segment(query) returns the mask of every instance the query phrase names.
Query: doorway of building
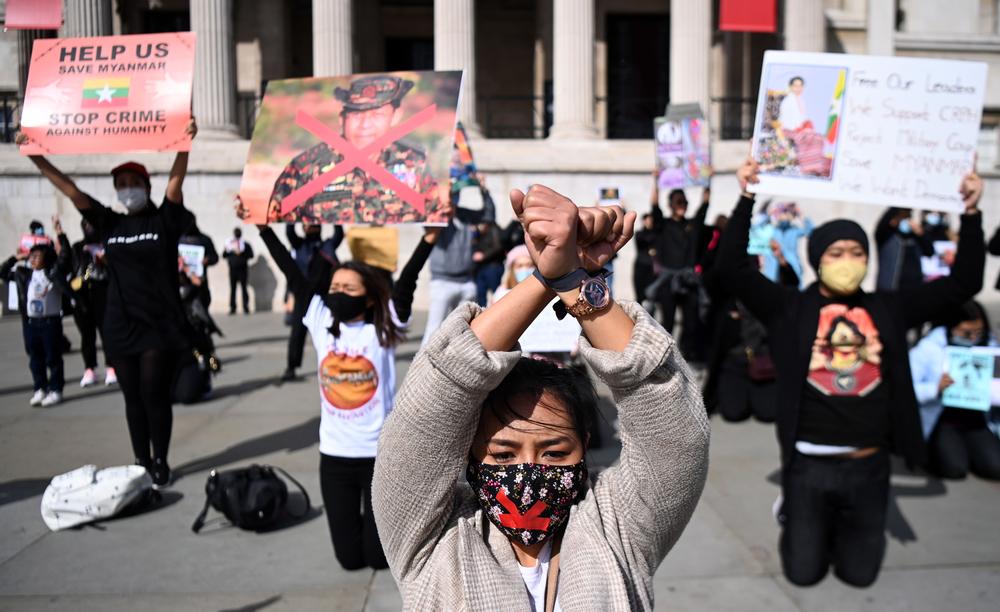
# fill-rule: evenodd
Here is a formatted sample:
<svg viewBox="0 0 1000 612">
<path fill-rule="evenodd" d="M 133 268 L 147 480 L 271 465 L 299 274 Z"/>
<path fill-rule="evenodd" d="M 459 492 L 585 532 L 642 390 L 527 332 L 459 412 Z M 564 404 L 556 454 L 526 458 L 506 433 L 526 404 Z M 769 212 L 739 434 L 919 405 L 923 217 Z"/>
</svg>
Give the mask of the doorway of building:
<svg viewBox="0 0 1000 612">
<path fill-rule="evenodd" d="M 653 137 L 652 119 L 662 115 L 668 102 L 669 80 L 669 15 L 636 15 L 609 14 L 606 21 L 607 59 L 607 137 L 615 139 L 644 139 Z"/>
<path fill-rule="evenodd" d="M 434 70 L 434 54 L 433 39 L 417 38 L 387 37 L 385 41 L 385 71 L 423 70 Z"/>
</svg>

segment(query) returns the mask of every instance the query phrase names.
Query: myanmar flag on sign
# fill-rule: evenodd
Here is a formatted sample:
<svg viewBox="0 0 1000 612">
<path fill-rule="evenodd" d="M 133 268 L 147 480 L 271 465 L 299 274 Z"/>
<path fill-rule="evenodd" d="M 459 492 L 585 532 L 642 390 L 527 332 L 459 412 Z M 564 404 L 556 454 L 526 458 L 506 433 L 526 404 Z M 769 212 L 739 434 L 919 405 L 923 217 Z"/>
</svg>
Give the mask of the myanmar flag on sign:
<svg viewBox="0 0 1000 612">
<path fill-rule="evenodd" d="M 829 109 L 827 126 L 825 136 L 827 143 L 833 145 L 836 141 L 839 130 L 840 118 L 846 82 L 846 70 L 840 69 Z"/>
<path fill-rule="evenodd" d="M 130 77 L 118 77 L 116 78 L 90 79 L 84 80 L 82 96 L 83 96 L 81 108 L 119 107 L 127 106 L 130 83 Z"/>
</svg>

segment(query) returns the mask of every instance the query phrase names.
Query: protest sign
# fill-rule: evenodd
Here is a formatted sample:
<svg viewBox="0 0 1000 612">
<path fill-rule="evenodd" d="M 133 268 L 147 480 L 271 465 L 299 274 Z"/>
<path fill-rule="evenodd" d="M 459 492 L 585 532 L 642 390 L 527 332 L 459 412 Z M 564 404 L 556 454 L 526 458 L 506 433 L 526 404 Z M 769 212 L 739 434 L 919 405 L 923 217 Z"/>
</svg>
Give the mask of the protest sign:
<svg viewBox="0 0 1000 612">
<path fill-rule="evenodd" d="M 598 204 L 601 206 L 609 206 L 621 204 L 620 191 L 618 187 L 601 187 L 598 192 Z"/>
<path fill-rule="evenodd" d="M 19 148 L 22 155 L 97 153 L 142 150 L 165 151 L 169 150 L 186 151 L 190 149 L 190 138 L 185 132 L 191 117 L 191 86 L 194 64 L 195 34 L 186 31 L 158 34 L 62 39 L 38 39 L 34 41 L 20 129 L 30 140 Z"/>
<path fill-rule="evenodd" d="M 257 120 L 239 192 L 247 220 L 253 223 L 292 222 L 359 224 L 444 223 L 446 214 L 438 195 L 446 198 L 456 121 L 456 109 L 462 77 L 461 71 L 424 71 L 269 81 Z"/>
<path fill-rule="evenodd" d="M 972 169 L 982 112 L 987 68 L 985 63 L 924 59 L 767 51 L 764 58 L 753 141 L 753 156 L 761 166 L 760 183 L 750 187 L 754 192 L 885 205 L 905 204 L 916 209 L 963 211 L 959 190 L 963 176 Z"/>
<path fill-rule="evenodd" d="M 768 219 L 763 222 L 758 224 L 752 225 L 750 229 L 747 255 L 765 255 L 771 252 L 771 242 L 774 237 L 775 229 Z"/>
<path fill-rule="evenodd" d="M 951 241 L 935 241 L 933 244 L 934 254 L 930 256 L 921 256 L 921 268 L 925 283 L 926 282 L 949 275 L 957 250 L 957 246 L 955 242 Z"/>
<path fill-rule="evenodd" d="M 581 332 L 581 327 L 575 318 L 568 316 L 559 321 L 551 303 L 535 318 L 519 339 L 522 351 L 533 353 L 571 352 L 576 349 Z"/>
<path fill-rule="evenodd" d="M 42 244 L 51 245 L 52 241 L 50 237 L 42 235 L 41 236 L 33 234 L 24 234 L 19 238 L 18 253 L 28 253 L 34 245 Z"/>
<path fill-rule="evenodd" d="M 204 271 L 205 247 L 201 245 L 178 244 L 178 254 L 183 260 L 190 273 L 198 277 L 204 277 Z"/>
<path fill-rule="evenodd" d="M 478 181 L 473 178 L 477 171 L 473 155 L 464 126 L 459 121 L 456 125 L 452 157 L 449 174 L 453 184 L 453 189 L 459 189 L 472 185 L 478 185 Z"/>
<path fill-rule="evenodd" d="M 711 170 L 709 131 L 707 122 L 703 118 L 699 104 L 670 105 L 665 116 L 654 119 L 654 129 L 656 148 L 656 167 L 659 172 L 658 183 L 661 189 L 670 189 L 697 186 L 705 187 L 709 185 Z"/>
<path fill-rule="evenodd" d="M 947 372 L 954 382 L 942 392 L 943 405 L 950 407 L 989 411 L 991 403 L 991 386 L 994 375 L 994 367 L 995 357 L 989 353 L 970 348 L 950 346 L 946 348 Z"/>
</svg>

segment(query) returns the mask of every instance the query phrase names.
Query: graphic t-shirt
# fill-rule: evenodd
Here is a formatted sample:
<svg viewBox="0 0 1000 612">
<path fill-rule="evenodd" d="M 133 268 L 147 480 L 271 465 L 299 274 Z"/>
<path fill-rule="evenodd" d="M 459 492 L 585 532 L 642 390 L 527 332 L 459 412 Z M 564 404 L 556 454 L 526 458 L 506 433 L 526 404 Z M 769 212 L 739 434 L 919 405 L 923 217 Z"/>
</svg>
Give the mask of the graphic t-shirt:
<svg viewBox="0 0 1000 612">
<path fill-rule="evenodd" d="M 45 270 L 33 270 L 27 288 L 27 304 L 26 313 L 29 318 L 59 316 L 61 312 L 62 293 L 48 277 Z"/>
<path fill-rule="evenodd" d="M 303 323 L 310 333 L 318 359 L 318 375 L 321 409 L 320 440 L 319 450 L 322 454 L 350 458 L 373 458 L 376 454 L 377 440 L 385 419 L 393 407 L 395 388 L 395 350 L 380 345 L 374 325 L 363 322 L 340 324 L 340 338 L 335 338 L 329 330 L 334 318 L 320 296 L 314 296 L 303 319 Z M 390 311 L 395 312 L 390 302 Z"/>
<path fill-rule="evenodd" d="M 883 347 L 879 333 L 869 313 L 856 300 L 852 302 L 828 302 L 820 309 L 818 326 L 811 354 L 807 379 L 802 398 L 798 440 L 821 445 L 861 447 L 888 445 L 889 427 L 889 389 L 882 376 Z"/>
<path fill-rule="evenodd" d="M 103 339 L 106 352 L 111 355 L 131 354 L 153 349 L 160 350 L 186 346 L 185 321 L 179 295 L 177 245 L 179 236 L 195 219 L 182 204 L 166 201 L 158 207 L 151 204 L 142 212 L 126 215 L 118 213 L 91 199 L 89 209 L 82 214 L 95 228 L 105 247 L 105 257 L 110 280 L 103 326 Z"/>
</svg>

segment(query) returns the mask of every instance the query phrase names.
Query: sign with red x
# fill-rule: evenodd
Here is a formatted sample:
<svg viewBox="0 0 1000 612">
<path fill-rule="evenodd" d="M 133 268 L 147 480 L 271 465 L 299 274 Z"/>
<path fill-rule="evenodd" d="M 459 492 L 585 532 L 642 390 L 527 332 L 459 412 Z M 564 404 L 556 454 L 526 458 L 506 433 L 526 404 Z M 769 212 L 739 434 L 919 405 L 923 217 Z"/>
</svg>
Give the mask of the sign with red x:
<svg viewBox="0 0 1000 612">
<path fill-rule="evenodd" d="M 240 217 L 252 223 L 296 222 L 347 224 L 360 223 L 383 225 L 445 221 L 436 200 L 441 189 L 447 189 L 462 71 L 400 72 L 274 81 L 269 82 L 257 119 L 240 190 Z"/>
</svg>

